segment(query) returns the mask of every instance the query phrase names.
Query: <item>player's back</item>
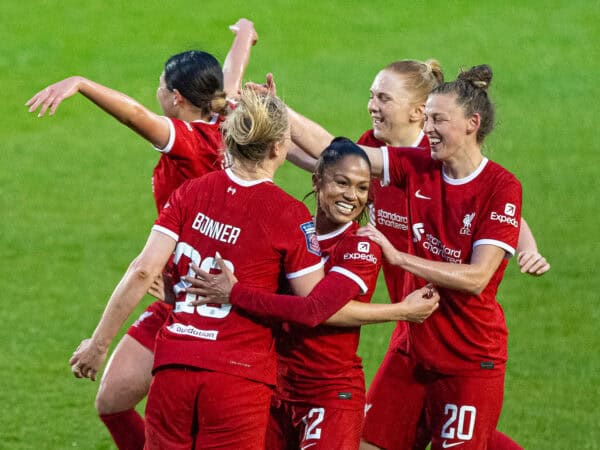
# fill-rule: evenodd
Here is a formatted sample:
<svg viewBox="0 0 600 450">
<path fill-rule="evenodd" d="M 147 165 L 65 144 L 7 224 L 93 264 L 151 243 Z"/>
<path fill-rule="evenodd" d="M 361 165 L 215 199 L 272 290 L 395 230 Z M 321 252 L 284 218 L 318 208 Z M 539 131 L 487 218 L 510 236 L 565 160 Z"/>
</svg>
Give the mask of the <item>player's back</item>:
<svg viewBox="0 0 600 450">
<path fill-rule="evenodd" d="M 176 190 L 161 213 L 155 229 L 170 235 L 178 241 L 174 259 L 179 275 L 193 275 L 188 266 L 192 261 L 208 273 L 216 268 L 215 257 L 218 252 L 240 282 L 272 292 L 277 290 L 281 270 L 289 277 L 294 277 L 297 272 L 316 269 L 321 266 L 317 248 L 314 254 L 308 251 L 307 240 L 302 225 L 310 221 L 310 216 L 305 206 L 284 192 L 269 180 L 246 181 L 236 177 L 230 169 L 209 174 L 201 178 L 189 181 Z M 174 311 L 159 335 L 155 366 L 174 364 L 190 365 L 230 373 L 265 382 L 274 382 L 274 353 L 271 329 L 267 323 L 230 305 L 206 305 L 195 307 L 188 303 L 195 297 L 181 293 L 177 297 Z"/>
</svg>

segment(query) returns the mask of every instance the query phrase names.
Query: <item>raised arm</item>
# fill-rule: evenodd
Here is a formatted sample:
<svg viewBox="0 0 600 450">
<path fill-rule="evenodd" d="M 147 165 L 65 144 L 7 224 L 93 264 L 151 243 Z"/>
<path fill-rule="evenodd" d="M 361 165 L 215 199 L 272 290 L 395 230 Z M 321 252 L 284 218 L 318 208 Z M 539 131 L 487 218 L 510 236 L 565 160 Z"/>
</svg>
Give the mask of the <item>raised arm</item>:
<svg viewBox="0 0 600 450">
<path fill-rule="evenodd" d="M 381 246 L 384 256 L 390 263 L 403 269 L 440 287 L 463 291 L 476 295 L 480 294 L 486 287 L 505 256 L 505 250 L 490 244 L 480 245 L 474 248 L 471 260 L 468 264 L 457 264 L 433 261 L 396 250 L 383 234 L 373 226 L 369 225 L 360 229 L 357 234 L 368 237 Z"/>
<path fill-rule="evenodd" d="M 517 248 L 517 259 L 521 272 L 536 276 L 542 275 L 550 269 L 550 265 L 543 256 L 539 253 L 535 239 L 529 226 L 525 220 L 521 217 L 521 224 Z"/>
<path fill-rule="evenodd" d="M 152 231 L 144 248 L 141 253 L 131 264 L 112 294 L 101 318 L 91 338 L 83 340 L 69 361 L 75 376 L 79 378 L 86 377 L 94 380 L 97 372 L 105 359 L 110 345 L 113 339 L 151 285 L 155 277 L 160 274 L 169 257 L 175 248 L 175 241 L 163 233 Z"/>
<path fill-rule="evenodd" d="M 235 38 L 223 64 L 224 88 L 228 98 L 236 98 L 241 88 L 241 83 L 250 57 L 251 47 L 257 43 L 258 36 L 251 21 L 242 18 L 228 28 L 235 34 Z"/>
<path fill-rule="evenodd" d="M 38 117 L 42 117 L 48 109 L 50 116 L 54 114 L 59 106 L 63 101 L 79 92 L 95 104 L 157 147 L 163 148 L 168 142 L 170 132 L 168 123 L 166 119 L 149 110 L 135 100 L 122 93 L 80 76 L 73 76 L 60 81 L 49 86 L 35 94 L 26 104 L 29 108 L 29 112 L 34 112 L 39 108 Z"/>
</svg>

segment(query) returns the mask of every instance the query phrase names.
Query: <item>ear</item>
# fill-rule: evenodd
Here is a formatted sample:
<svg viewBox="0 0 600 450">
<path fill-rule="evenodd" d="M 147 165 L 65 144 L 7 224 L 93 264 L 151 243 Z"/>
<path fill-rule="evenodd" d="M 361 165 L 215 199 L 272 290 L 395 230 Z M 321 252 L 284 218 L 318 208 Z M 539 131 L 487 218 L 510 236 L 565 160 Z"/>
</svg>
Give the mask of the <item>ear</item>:
<svg viewBox="0 0 600 450">
<path fill-rule="evenodd" d="M 175 89 L 173 90 L 174 96 L 173 105 L 175 106 L 179 104 L 182 104 L 187 101 L 177 89 Z"/>
<path fill-rule="evenodd" d="M 320 180 L 319 176 L 315 173 L 312 173 L 312 188 L 313 192 L 317 192 L 319 188 Z"/>
<path fill-rule="evenodd" d="M 424 121 L 424 115 L 425 105 L 424 103 L 422 104 L 418 104 L 414 106 L 409 116 L 409 120 L 410 122 L 414 122 L 423 123 Z"/>
<path fill-rule="evenodd" d="M 467 124 L 467 134 L 477 133 L 481 123 L 481 117 L 479 113 L 475 113 L 468 119 Z"/>
</svg>

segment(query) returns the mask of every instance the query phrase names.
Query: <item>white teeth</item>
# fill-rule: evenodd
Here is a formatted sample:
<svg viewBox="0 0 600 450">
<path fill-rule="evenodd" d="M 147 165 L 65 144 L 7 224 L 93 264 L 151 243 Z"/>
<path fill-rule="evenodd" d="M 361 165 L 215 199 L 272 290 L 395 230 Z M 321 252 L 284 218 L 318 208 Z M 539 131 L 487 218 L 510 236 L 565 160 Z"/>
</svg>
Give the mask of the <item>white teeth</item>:
<svg viewBox="0 0 600 450">
<path fill-rule="evenodd" d="M 442 141 L 438 138 L 436 138 L 430 137 L 429 140 L 431 145 L 436 145 L 440 143 Z"/>
<path fill-rule="evenodd" d="M 355 207 L 356 206 L 343 202 L 335 202 L 336 206 L 339 206 L 337 207 L 344 210 L 347 212 L 351 212 Z"/>
</svg>

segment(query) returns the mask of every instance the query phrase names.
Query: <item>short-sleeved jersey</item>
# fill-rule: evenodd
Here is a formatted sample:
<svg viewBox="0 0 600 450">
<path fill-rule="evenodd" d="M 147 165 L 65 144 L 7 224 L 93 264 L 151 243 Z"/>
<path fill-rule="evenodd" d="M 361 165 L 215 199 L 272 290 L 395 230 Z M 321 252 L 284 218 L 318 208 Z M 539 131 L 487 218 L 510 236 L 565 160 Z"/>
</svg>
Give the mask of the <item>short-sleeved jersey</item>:
<svg viewBox="0 0 600 450">
<path fill-rule="evenodd" d="M 167 201 L 172 192 L 186 180 L 199 177 L 205 174 L 222 168 L 223 156 L 223 143 L 220 126 L 224 118 L 215 114 L 209 122 L 200 120 L 188 122 L 177 119 L 165 117 L 168 122 L 170 130 L 170 136 L 169 141 L 163 149 L 158 149 L 162 154 L 154 170 L 152 180 L 152 187 L 156 205 L 159 212 Z"/>
<path fill-rule="evenodd" d="M 244 181 L 229 169 L 212 173 L 185 183 L 175 191 L 163 209 L 153 229 L 166 234 L 177 241 L 174 259 L 179 275 L 193 274 L 189 262 L 194 262 L 205 271 L 215 270 L 215 256 L 218 252 L 241 283 L 271 292 L 277 291 L 282 271 L 289 280 L 320 269 L 323 265 L 313 223 L 305 205 L 288 195 L 269 180 Z M 154 369 L 169 365 L 183 365 L 223 372 L 270 384 L 275 384 L 275 348 L 271 329 L 268 323 L 229 304 L 194 306 L 189 304 L 196 296 L 179 292 L 174 309 L 157 336 Z M 183 282 L 175 286 L 175 292 L 182 290 Z"/>
<path fill-rule="evenodd" d="M 409 252 L 429 260 L 460 264 L 469 264 L 474 248 L 480 245 L 492 245 L 503 249 L 507 256 L 514 254 L 518 239 L 521 210 L 521 184 L 512 174 L 497 164 L 484 158 L 476 170 L 465 179 L 453 179 L 444 175 L 441 162 L 431 159 L 429 152 L 404 152 L 384 148 L 384 182 L 404 186 L 413 238 L 409 246 Z M 495 369 L 503 369 L 507 356 L 506 344 L 507 332 L 503 312 L 495 297 L 508 260 L 506 257 L 479 296 L 453 290 L 441 289 L 440 308 L 422 324 L 410 324 L 411 351 L 426 368 L 447 374 L 476 373 L 481 376 L 496 375 Z M 412 283 L 405 283 L 404 290 L 408 292 L 425 284 L 424 280 L 412 277 Z"/>
<path fill-rule="evenodd" d="M 410 235 L 410 228 L 408 220 L 408 209 L 406 195 L 403 187 L 394 185 L 383 186 L 380 179 L 374 179 L 371 185 L 371 193 L 373 200 L 370 211 L 370 219 L 372 224 L 383 233 L 396 249 L 406 251 L 409 245 Z M 383 260 L 383 272 L 390 300 L 393 304 L 402 301 L 405 295 L 404 288 L 404 279 L 407 275 L 404 270 Z M 395 350 L 402 350 L 404 354 L 408 352 L 408 323 L 404 321 L 398 321 L 391 337 L 390 347 Z M 360 138 L 357 143 L 361 145 L 380 148 L 387 147 L 385 143 L 375 138 L 373 130 L 368 130 Z M 422 131 L 412 146 L 428 153 L 430 149 L 427 136 Z"/>
<path fill-rule="evenodd" d="M 352 328 L 344 328 L 322 325 L 312 328 L 289 324 L 289 332 L 278 340 L 278 396 L 283 400 L 331 406 L 342 409 L 359 409 L 363 408 L 365 387 L 361 358 L 356 354 L 360 336 L 360 327 Z M 355 234 L 359 224 L 352 222 L 335 231 L 318 237 L 327 272 L 335 272 L 345 275 L 350 283 L 356 284 L 356 300 L 368 303 L 374 291 L 382 257 L 380 247 L 369 240 Z"/>
</svg>

